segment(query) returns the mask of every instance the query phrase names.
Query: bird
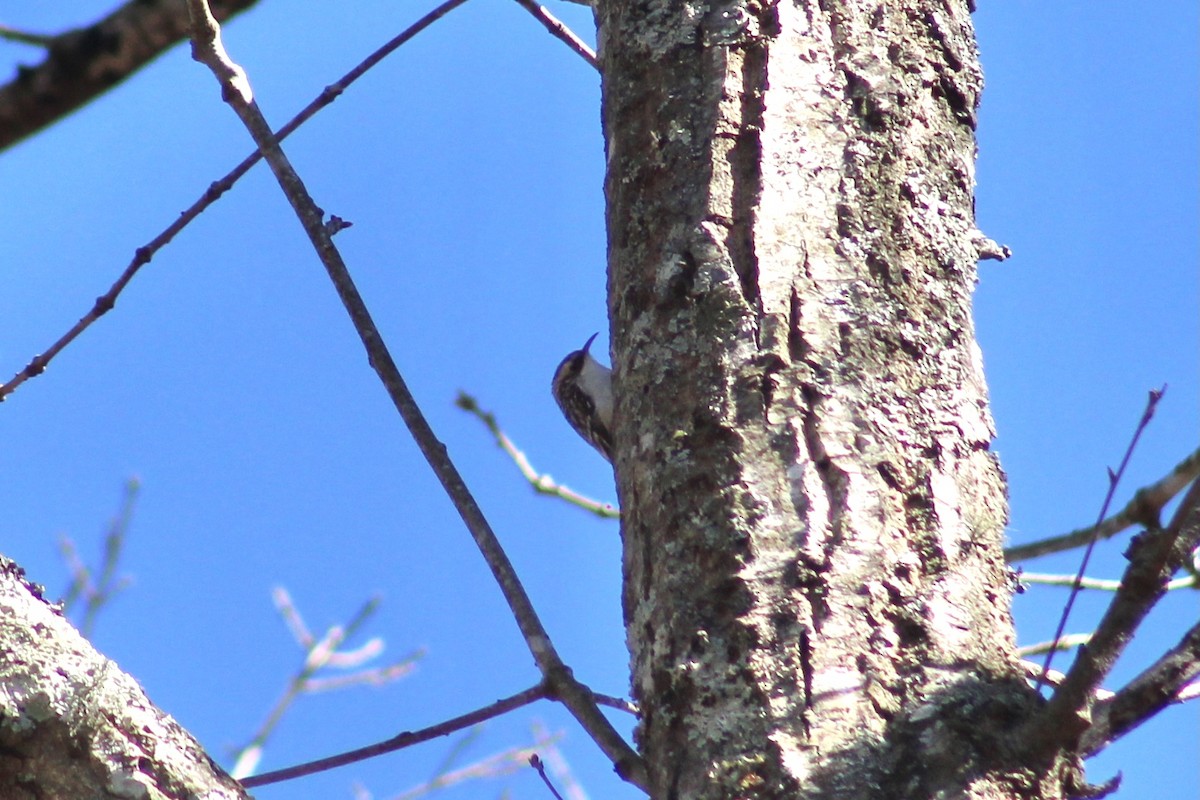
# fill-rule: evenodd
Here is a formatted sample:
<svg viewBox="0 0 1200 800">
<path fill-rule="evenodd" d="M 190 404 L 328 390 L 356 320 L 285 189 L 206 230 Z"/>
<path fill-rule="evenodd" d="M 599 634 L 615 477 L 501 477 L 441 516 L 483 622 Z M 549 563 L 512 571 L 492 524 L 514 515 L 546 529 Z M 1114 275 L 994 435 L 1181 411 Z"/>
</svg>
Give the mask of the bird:
<svg viewBox="0 0 1200 800">
<path fill-rule="evenodd" d="M 613 419 L 612 371 L 598 362 L 588 351 L 598 334 L 592 335 L 580 349 L 571 352 L 561 361 L 555 371 L 552 383 L 552 393 L 566 420 L 577 433 L 612 464 L 613 458 L 612 425 Z"/>
</svg>

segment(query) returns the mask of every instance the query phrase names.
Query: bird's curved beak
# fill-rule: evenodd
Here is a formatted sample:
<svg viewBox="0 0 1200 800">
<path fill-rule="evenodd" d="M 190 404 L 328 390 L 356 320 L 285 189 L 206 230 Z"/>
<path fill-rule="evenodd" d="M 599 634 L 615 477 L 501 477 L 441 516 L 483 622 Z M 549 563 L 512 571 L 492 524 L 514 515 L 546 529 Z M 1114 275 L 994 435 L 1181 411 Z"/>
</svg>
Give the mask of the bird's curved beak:
<svg viewBox="0 0 1200 800">
<path fill-rule="evenodd" d="M 581 352 L 587 354 L 591 345 L 598 335 L 598 332 L 592 335 L 585 343 L 583 347 L 581 348 Z"/>
</svg>

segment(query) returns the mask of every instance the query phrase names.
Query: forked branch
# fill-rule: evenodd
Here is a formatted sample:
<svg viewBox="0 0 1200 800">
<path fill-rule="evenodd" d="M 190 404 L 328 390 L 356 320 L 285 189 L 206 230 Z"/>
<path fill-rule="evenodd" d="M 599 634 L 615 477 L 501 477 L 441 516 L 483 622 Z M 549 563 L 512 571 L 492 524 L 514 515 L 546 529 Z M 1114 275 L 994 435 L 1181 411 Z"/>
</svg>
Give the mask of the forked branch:
<svg viewBox="0 0 1200 800">
<path fill-rule="evenodd" d="M 303 181 L 291 165 L 254 100 L 252 90 L 243 70 L 228 57 L 220 41 L 219 28 L 204 0 L 189 0 L 193 21 L 193 56 L 211 69 L 220 83 L 222 96 L 243 123 L 267 161 L 322 262 L 367 351 L 369 359 L 409 431 L 469 530 L 500 588 L 541 673 L 546 691 L 565 705 L 613 763 L 619 775 L 643 789 L 647 786 L 646 766 L 603 715 L 587 687 L 577 681 L 558 654 L 501 545 L 443 445 L 435 435 L 408 388 L 351 277 L 347 267 Z"/>
</svg>

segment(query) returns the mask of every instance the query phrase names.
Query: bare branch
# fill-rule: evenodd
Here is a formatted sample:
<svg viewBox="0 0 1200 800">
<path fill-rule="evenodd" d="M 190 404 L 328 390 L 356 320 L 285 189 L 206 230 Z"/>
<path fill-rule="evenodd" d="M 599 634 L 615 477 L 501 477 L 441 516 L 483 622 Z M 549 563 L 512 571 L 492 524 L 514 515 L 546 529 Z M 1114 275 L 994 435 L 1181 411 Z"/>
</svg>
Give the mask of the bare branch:
<svg viewBox="0 0 1200 800">
<path fill-rule="evenodd" d="M 1170 473 L 1158 481 L 1137 491 L 1128 504 L 1117 513 L 1096 525 L 1083 528 L 1055 537 L 1007 548 L 1004 555 L 1010 564 L 1083 546 L 1094 539 L 1098 541 L 1108 539 L 1136 524 L 1147 524 L 1147 519 L 1154 524 L 1165 505 L 1200 475 L 1200 447 L 1174 467 Z"/>
<path fill-rule="evenodd" d="M 1121 585 L 1120 580 L 1090 578 L 1086 577 L 1077 580 L 1075 576 L 1056 574 L 1050 574 L 1021 572 L 1019 578 L 1024 583 L 1075 588 L 1106 591 L 1117 591 Z M 1196 587 L 1198 583 L 1195 576 L 1189 576 L 1169 581 L 1166 587 L 1167 591 Z"/>
<path fill-rule="evenodd" d="M 1026 646 L 1018 647 L 1016 652 L 1018 656 L 1023 658 L 1029 656 L 1043 654 L 1052 649 L 1061 650 L 1072 649 L 1087 644 L 1091 637 L 1090 633 L 1074 634 L 1060 636 L 1056 641 L 1045 641 Z"/>
<path fill-rule="evenodd" d="M 53 358 L 114 306 L 118 297 L 130 281 L 151 258 L 191 222 L 227 191 L 263 157 L 256 150 L 222 178 L 210 185 L 203 195 L 146 245 L 137 249 L 132 261 L 108 290 L 95 301 L 92 308 L 44 352 L 35 356 L 6 383 L 0 386 L 0 402 L 26 381 L 42 373 Z M 366 58 L 335 83 L 325 88 L 318 97 L 278 131 L 277 139 L 282 141 L 323 108 L 329 105 L 348 87 L 384 58 L 452 10 L 464 4 L 467 0 L 446 0 Z"/>
<path fill-rule="evenodd" d="M 1112 697 L 1094 708 L 1092 725 L 1084 734 L 1081 746 L 1085 756 L 1094 755 L 1117 739 L 1133 730 L 1167 706 L 1183 701 L 1182 691 L 1200 675 L 1200 623 L 1189 630 L 1180 643 L 1170 650 Z"/>
<path fill-rule="evenodd" d="M 60 554 L 73 577 L 63 600 L 64 609 L 69 613 L 76 601 L 82 598 L 84 602 L 83 614 L 78 624 L 80 632 L 86 637 L 90 637 L 100 610 L 129 584 L 129 579 L 115 575 L 122 554 L 125 538 L 132 520 L 140 484 L 137 478 L 131 478 L 126 483 L 120 508 L 116 516 L 110 522 L 104 541 L 103 552 L 98 570 L 94 571 L 87 567 L 80 557 L 73 541 L 63 536 L 59 543 Z"/>
<path fill-rule="evenodd" d="M 552 737 L 550 733 L 540 721 L 535 719 L 531 725 L 535 741 L 539 746 L 539 754 L 543 762 L 562 787 L 562 794 L 569 800 L 587 800 L 587 795 L 575 777 L 569 764 L 557 746 L 558 737 Z"/>
<path fill-rule="evenodd" d="M 1165 384 L 1162 389 L 1152 390 L 1148 393 L 1146 406 L 1122 459 L 1116 471 L 1108 469 L 1109 485 L 1098 515 L 1097 526 L 1104 519 L 1110 504 L 1131 457 L 1143 432 L 1147 428 L 1166 389 Z M 1095 536 L 1087 544 L 1071 591 L 1068 596 L 1054 635 L 1053 640 L 1057 641 L 1064 631 L 1076 598 L 1080 589 L 1080 582 L 1083 578 L 1096 542 Z M 1049 671 L 1055 651 L 1053 646 L 1047 654 L 1044 670 Z M 1034 689 L 1039 689 L 1043 682 L 1039 679 Z M 1152 526 L 1158 527 L 1156 514 Z"/>
<path fill-rule="evenodd" d="M 528 757 L 528 764 L 535 769 L 548 790 L 556 800 L 564 800 L 561 794 L 555 789 L 546 772 L 544 764 L 538 755 L 535 753 Z"/>
<path fill-rule="evenodd" d="M 430 779 L 425 785 L 432 783 L 451 771 L 458 758 L 480 737 L 486 726 L 482 723 L 472 727 L 454 742 L 435 769 Z"/>
<path fill-rule="evenodd" d="M 7 25 L 0 25 L 0 39 L 40 47 L 46 48 L 53 44 L 56 38 L 54 35 L 36 34 L 26 31 L 19 30 Z"/>
<path fill-rule="evenodd" d="M 0 88 L 0 150 L 7 148 L 81 107 L 121 82 L 187 36 L 188 14 L 183 0 L 130 0 L 107 17 L 89 26 L 70 30 L 52 37 L 27 37 L 22 40 L 44 46 L 48 51 L 46 58 L 35 67 L 18 67 L 16 79 Z M 213 13 L 217 19 L 224 20 L 254 5 L 257 0 L 214 0 Z M 10 29 L 5 38 L 16 39 L 18 34 Z"/>
<path fill-rule="evenodd" d="M 1130 562 L 1119 589 L 1086 648 L 1081 648 L 1065 679 L 1034 724 L 1034 735 L 1044 741 L 1051 738 L 1059 741 L 1080 736 L 1089 724 L 1089 707 L 1093 693 L 1108 674 L 1144 617 L 1163 594 L 1170 576 L 1184 563 L 1200 538 L 1200 480 L 1193 483 L 1168 527 L 1150 530 L 1134 538 L 1126 555 Z"/>
<path fill-rule="evenodd" d="M 306 651 L 312 647 L 315 638 L 308 627 L 286 588 L 279 585 L 272 590 L 272 598 L 277 610 L 298 644 Z"/>
<path fill-rule="evenodd" d="M 536 492 L 557 497 L 603 518 L 620 518 L 619 510 L 610 504 L 601 502 L 577 493 L 564 485 L 558 484 L 548 475 L 538 473 L 533 467 L 524 453 L 506 435 L 493 414 L 482 409 L 473 396 L 460 391 L 455 401 L 456 406 L 479 419 L 490 431 L 498 444 L 513 461 L 521 473 Z"/>
<path fill-rule="evenodd" d="M 540 748 L 553 746 L 553 737 L 547 741 L 536 741 L 528 746 L 510 748 L 455 770 L 442 771 L 434 778 L 422 784 L 405 791 L 391 799 L 393 800 L 412 800 L 469 780 L 490 779 L 514 773 L 527 765 L 530 757 L 535 755 Z"/>
<path fill-rule="evenodd" d="M 639 712 L 636 704 L 629 700 L 608 695 L 593 692 L 593 699 L 600 705 L 606 706 L 632 714 L 636 716 Z"/>
<path fill-rule="evenodd" d="M 395 681 L 411 673 L 415 667 L 415 662 L 425 656 L 424 649 L 419 649 L 395 662 L 385 666 L 358 671 L 349 675 L 332 678 L 311 678 L 305 686 L 305 692 L 311 694 L 338 690 L 358 685 L 381 686 Z"/>
<path fill-rule="evenodd" d="M 501 545 L 443 445 L 434 434 L 394 362 L 312 198 L 282 150 L 256 103 L 242 69 L 227 57 L 219 39 L 219 29 L 204 0 L 189 0 L 194 22 L 193 56 L 210 67 L 222 88 L 222 96 L 243 123 L 267 161 L 329 275 L 367 351 L 369 359 L 420 450 L 454 504 L 496 580 L 551 693 L 566 706 L 614 764 L 618 775 L 643 789 L 647 786 L 646 767 L 637 754 L 620 736 L 595 703 L 588 688 L 576 680 L 558 654 Z"/>
<path fill-rule="evenodd" d="M 443 736 L 504 714 L 549 696 L 548 685 L 544 682 L 531 688 L 460 716 L 413 732 L 404 732 L 383 742 L 303 764 L 247 778 L 241 781 L 243 786 L 249 788 L 283 781 L 339 767 L 402 749 Z"/>
<path fill-rule="evenodd" d="M 1042 665 L 1034 661 L 1022 660 L 1020 665 L 1029 681 L 1033 682 L 1040 678 L 1042 671 Z M 1044 684 L 1054 687 L 1060 686 L 1066 677 L 1064 673 L 1057 670 L 1051 670 L 1045 674 Z M 1101 700 L 1110 698 L 1115 694 L 1110 690 L 1098 689 L 1093 693 L 1094 699 Z"/>
<path fill-rule="evenodd" d="M 594 68 L 599 70 L 599 65 L 595 52 L 562 22 L 555 17 L 544 7 L 530 0 L 517 0 L 515 1 L 536 18 L 553 35 L 562 41 L 571 49 L 579 55 Z"/>
<path fill-rule="evenodd" d="M 369 598 L 344 626 L 331 626 L 319 640 L 312 635 L 286 589 L 278 586 L 272 593 L 280 615 L 304 651 L 304 659 L 296 673 L 288 679 L 285 689 L 249 742 L 236 753 L 233 777 L 244 777 L 254 772 L 261 758 L 265 744 L 286 713 L 301 694 L 332 690 L 360 684 L 378 684 L 396 680 L 412 671 L 413 663 L 424 654 L 415 653 L 390 666 L 358 671 L 350 675 L 327 679 L 316 679 L 314 674 L 323 669 L 355 669 L 367 660 L 378 656 L 383 650 L 382 639 L 375 638 L 353 651 L 340 651 L 341 644 L 358 632 L 378 608 L 380 601 L 377 596 Z"/>
</svg>

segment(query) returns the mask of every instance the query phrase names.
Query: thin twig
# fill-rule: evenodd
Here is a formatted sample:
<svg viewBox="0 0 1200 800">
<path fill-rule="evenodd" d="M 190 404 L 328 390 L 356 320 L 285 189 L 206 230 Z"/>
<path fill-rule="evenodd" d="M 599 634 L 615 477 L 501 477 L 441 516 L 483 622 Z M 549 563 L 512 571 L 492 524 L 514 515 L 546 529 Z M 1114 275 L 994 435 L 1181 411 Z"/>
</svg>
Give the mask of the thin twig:
<svg viewBox="0 0 1200 800">
<path fill-rule="evenodd" d="M 124 547 L 124 542 L 133 518 L 140 482 L 137 478 L 131 478 L 126 482 L 120 508 L 116 516 L 111 520 L 104 539 L 103 552 L 98 570 L 90 570 L 80 557 L 73 541 L 63 536 L 59 543 L 60 553 L 73 577 L 63 600 L 64 608 L 69 612 L 80 597 L 84 602 L 83 612 L 78 627 L 84 636 L 91 636 L 99 611 L 128 585 L 130 579 L 117 576 L 116 572 Z"/>
<path fill-rule="evenodd" d="M 312 678 L 306 683 L 304 690 L 306 694 L 315 694 L 338 690 L 358 685 L 381 686 L 395 681 L 411 673 L 415 668 L 415 662 L 425 656 L 424 649 L 419 649 L 389 665 L 358 671 L 349 675 L 330 678 Z"/>
<path fill-rule="evenodd" d="M 222 96 L 243 123 L 267 161 L 328 274 L 368 353 L 368 358 L 421 451 L 450 498 L 492 572 L 510 608 L 534 660 L 555 698 L 562 702 L 612 762 L 619 776 L 644 789 L 648 786 L 645 764 L 598 708 L 588 688 L 576 680 L 555 649 L 511 563 L 471 493 L 407 387 L 366 306 L 305 185 L 288 160 L 254 100 L 243 70 L 228 58 L 219 40 L 219 28 L 207 7 L 207 0 L 188 0 L 193 16 L 193 58 L 209 66 L 221 85 Z"/>
<path fill-rule="evenodd" d="M 1020 665 L 1029 681 L 1033 681 L 1041 676 L 1042 670 L 1042 665 L 1036 662 L 1027 660 L 1020 660 Z M 1056 688 L 1066 679 L 1065 674 L 1057 670 L 1052 670 L 1045 674 L 1045 684 Z M 1111 698 L 1115 693 L 1101 688 L 1094 691 L 1094 697 L 1099 700 Z"/>
<path fill-rule="evenodd" d="M 67 346 L 114 306 L 118 297 L 132 279 L 152 258 L 189 224 L 226 192 L 263 157 L 257 149 L 222 178 L 212 183 L 202 195 L 155 238 L 135 251 L 134 258 L 108 290 L 95 301 L 92 308 L 45 351 L 36 355 L 6 383 L 0 386 L 0 403 L 27 380 L 41 374 L 49 363 Z M 462 4 L 467 0 L 446 0 L 366 58 L 336 82 L 327 87 L 298 114 L 278 131 L 276 138 L 282 141 L 318 112 L 333 102 L 343 91 L 384 58 L 435 22 Z"/>
<path fill-rule="evenodd" d="M 1005 549 L 1005 558 L 1010 564 L 1083 546 L 1094 540 L 1106 540 L 1137 524 L 1148 526 L 1157 524 L 1158 516 L 1165 505 L 1200 475 L 1200 448 L 1197 448 L 1173 468 L 1171 472 L 1156 482 L 1138 490 L 1125 507 L 1099 524 L 1079 529 L 1062 535 L 1011 547 Z"/>
<path fill-rule="evenodd" d="M 567 800 L 587 800 L 587 795 L 575 777 L 569 764 L 557 745 L 559 736 L 552 736 L 539 719 L 534 719 L 531 724 L 535 742 L 539 743 L 538 754 L 551 774 L 557 781 L 562 790 L 562 793 Z"/>
<path fill-rule="evenodd" d="M 20 30 L 7 25 L 0 24 L 0 39 L 46 48 L 53 44 L 56 38 L 54 35 L 38 34 Z"/>
<path fill-rule="evenodd" d="M 544 764 L 536 753 L 529 756 L 528 763 L 535 769 L 545 785 L 556 800 L 564 800 L 558 792 L 553 785 L 546 773 Z"/>
<path fill-rule="evenodd" d="M 304 694 L 318 694 L 341 690 L 357 686 L 380 687 L 396 681 L 415 671 L 415 660 L 424 657 L 424 650 L 419 650 L 394 663 L 381 667 L 359 670 L 349 675 L 327 678 L 310 678 L 304 687 Z"/>
<path fill-rule="evenodd" d="M 315 637 L 305 622 L 287 589 L 281 585 L 272 589 L 272 599 L 278 612 L 299 646 L 306 651 L 310 649 L 315 641 Z"/>
<path fill-rule="evenodd" d="M 1063 635 L 1055 641 L 1046 641 L 1024 646 L 1018 647 L 1016 653 L 1018 657 L 1025 658 L 1046 653 L 1052 648 L 1059 650 L 1067 650 L 1087 644 L 1091 637 L 1090 633 Z"/>
<path fill-rule="evenodd" d="M 1188 491 L 1167 527 L 1151 529 L 1134 538 L 1126 554 L 1130 563 L 1122 578 L 1122 584 L 1096 628 L 1087 647 L 1081 649 L 1062 683 L 1032 726 L 1034 743 L 1056 747 L 1063 741 L 1072 741 L 1090 725 L 1088 706 L 1094 693 L 1111 670 L 1149 611 L 1163 595 L 1169 579 L 1189 557 L 1200 538 L 1200 481 L 1196 481 Z"/>
<path fill-rule="evenodd" d="M 283 692 L 249 742 L 236 753 L 231 774 L 237 779 L 255 772 L 267 742 L 287 712 L 301 695 L 333 690 L 361 684 L 378 684 L 399 679 L 413 670 L 415 661 L 424 655 L 419 651 L 390 666 L 359 671 L 351 675 L 327 679 L 315 679 L 315 674 L 323 669 L 356 669 L 367 660 L 377 657 L 383 650 L 383 640 L 375 638 L 353 651 L 340 650 L 341 645 L 358 632 L 378 609 L 381 598 L 374 596 L 365 601 L 345 625 L 331 626 L 319 640 L 312 635 L 285 588 L 277 587 L 272 593 L 282 618 L 304 652 L 304 658 L 299 668 L 288 680 Z"/>
<path fill-rule="evenodd" d="M 1021 582 L 1042 585 L 1068 587 L 1083 589 L 1107 591 L 1117 591 L 1121 585 L 1121 580 L 1091 578 L 1089 577 L 1078 578 L 1068 575 L 1021 572 L 1019 578 Z M 1195 576 L 1189 575 L 1169 582 L 1165 588 L 1169 591 L 1196 587 L 1198 584 Z"/>
<path fill-rule="evenodd" d="M 493 414 L 482 409 L 474 397 L 460 390 L 455 401 L 456 406 L 479 419 L 491 432 L 497 443 L 511 459 L 525 478 L 536 492 L 557 497 L 603 518 L 620 518 L 619 510 L 610 504 L 601 502 L 580 494 L 561 484 L 556 483 L 549 475 L 538 473 L 531 464 L 523 451 L 518 448 L 504 432 Z"/>
<path fill-rule="evenodd" d="M 1136 447 L 1141 435 L 1153 417 L 1156 407 L 1166 389 L 1165 384 L 1160 390 L 1150 390 L 1146 406 L 1119 466 L 1115 472 L 1110 469 L 1108 475 L 1109 485 L 1099 513 L 1096 525 L 1103 521 L 1121 478 Z M 1077 573 L 1074 587 L 1066 602 L 1054 635 L 1052 641 L 1057 642 L 1064 632 L 1066 625 L 1096 541 L 1094 535 L 1087 545 Z M 1047 653 L 1044 668 L 1045 673 L 1049 671 L 1055 651 L 1053 646 Z M 1044 682 L 1039 678 L 1034 689 L 1040 689 Z"/>
<path fill-rule="evenodd" d="M 585 43 L 566 25 L 555 17 L 544 7 L 530 0 L 516 0 L 516 2 L 536 18 L 553 35 L 562 41 L 571 49 L 579 55 L 594 68 L 599 70 L 599 64 L 595 52 Z"/>
<path fill-rule="evenodd" d="M 80 555 L 75 543 L 69 536 L 61 535 L 57 543 L 60 556 L 71 578 L 67 588 L 63 593 L 61 601 L 64 611 L 69 615 L 77 601 L 82 597 L 87 598 L 96 592 L 91 576 L 91 570 Z"/>
<path fill-rule="evenodd" d="M 479 737 L 484 730 L 486 726 L 480 724 L 474 726 L 470 729 L 454 743 L 433 772 L 432 776 L 424 785 L 433 785 L 441 778 L 451 772 L 458 757 L 464 753 Z"/>
<path fill-rule="evenodd" d="M 552 738 L 549 742 L 537 741 L 530 746 L 510 748 L 454 770 L 442 772 L 432 779 L 395 796 L 392 800 L 412 800 L 469 780 L 490 779 L 514 773 L 527 765 L 529 757 L 544 747 L 553 747 Z"/>
<path fill-rule="evenodd" d="M 637 705 L 629 700 L 608 695 L 593 692 L 593 698 L 599 704 L 629 713 L 637 716 L 639 712 Z"/>
<path fill-rule="evenodd" d="M 547 683 L 543 682 L 528 689 L 452 719 L 412 732 L 404 732 L 385 741 L 336 755 L 247 778 L 240 781 L 244 787 L 249 788 L 283 781 L 332 769 L 409 747 L 440 737 L 502 715 L 549 696 Z"/>
</svg>

